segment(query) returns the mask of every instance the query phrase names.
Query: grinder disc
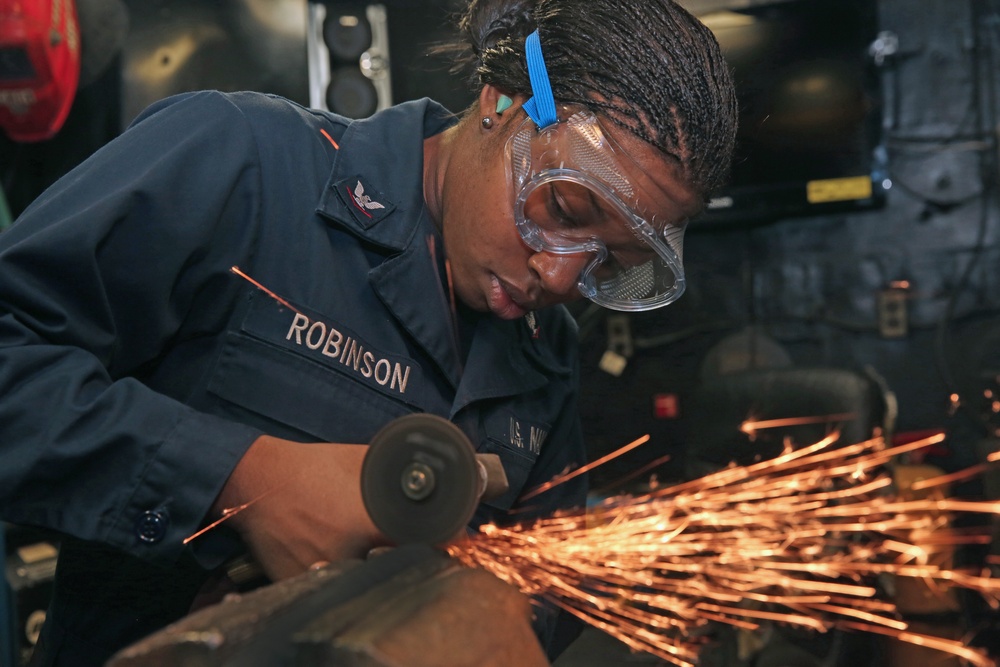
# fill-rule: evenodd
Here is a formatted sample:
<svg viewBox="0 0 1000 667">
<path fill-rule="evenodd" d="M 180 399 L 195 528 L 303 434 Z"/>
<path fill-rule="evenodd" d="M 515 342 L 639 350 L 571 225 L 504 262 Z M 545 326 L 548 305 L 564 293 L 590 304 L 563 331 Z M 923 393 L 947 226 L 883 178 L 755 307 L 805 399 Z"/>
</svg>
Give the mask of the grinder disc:
<svg viewBox="0 0 1000 667">
<path fill-rule="evenodd" d="M 362 465 L 361 488 L 364 504 L 375 525 L 395 544 L 423 543 L 433 545 L 443 544 L 456 537 L 471 518 L 478 502 L 479 472 L 473 447 L 463 432 L 451 422 L 435 415 L 419 413 L 397 418 L 381 429 L 372 440 Z"/>
</svg>

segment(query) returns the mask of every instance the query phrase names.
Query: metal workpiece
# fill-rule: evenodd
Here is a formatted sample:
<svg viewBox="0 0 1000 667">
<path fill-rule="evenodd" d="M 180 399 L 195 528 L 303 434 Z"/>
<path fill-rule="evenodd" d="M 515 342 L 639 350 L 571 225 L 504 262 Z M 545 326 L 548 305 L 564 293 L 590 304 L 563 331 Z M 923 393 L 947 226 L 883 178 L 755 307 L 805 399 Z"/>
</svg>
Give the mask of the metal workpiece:
<svg viewBox="0 0 1000 667">
<path fill-rule="evenodd" d="M 366 560 L 352 560 L 330 565 L 246 593 L 231 594 L 218 603 L 195 612 L 115 655 L 106 667 L 271 667 L 283 665 L 382 667 L 544 666 L 549 664 L 531 626 L 532 608 L 528 598 L 490 573 L 465 567 L 436 548 L 461 534 L 481 499 L 503 494 L 509 488 L 501 463 L 496 455 L 477 455 L 465 434 L 451 422 L 430 414 L 415 414 L 393 420 L 374 436 L 362 467 L 362 496 L 375 525 L 398 547 L 378 550 Z"/>
<path fill-rule="evenodd" d="M 425 545 L 412 545 L 386 551 L 365 561 L 351 561 L 318 569 L 245 594 L 229 596 L 218 604 L 200 610 L 116 654 L 106 667 L 257 667 L 273 667 L 283 665 L 391 667 L 485 667 L 515 665 L 530 667 L 549 665 L 531 627 L 531 605 L 527 597 L 487 572 L 465 568 L 439 551 Z"/>
<path fill-rule="evenodd" d="M 397 545 L 417 543 L 441 546 L 461 534 L 480 500 L 499 496 L 507 491 L 508 485 L 502 465 L 496 455 L 477 454 L 466 436 L 456 425 L 436 415 L 420 413 L 397 418 L 379 431 L 372 440 L 363 464 L 361 484 L 363 501 L 372 520 L 384 535 Z"/>
</svg>

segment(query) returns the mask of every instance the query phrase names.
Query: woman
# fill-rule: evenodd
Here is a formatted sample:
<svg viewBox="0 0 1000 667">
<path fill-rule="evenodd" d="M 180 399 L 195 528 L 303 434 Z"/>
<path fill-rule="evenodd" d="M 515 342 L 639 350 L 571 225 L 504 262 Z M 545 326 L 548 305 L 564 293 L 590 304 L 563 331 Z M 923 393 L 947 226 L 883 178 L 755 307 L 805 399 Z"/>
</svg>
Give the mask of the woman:
<svg viewBox="0 0 1000 667">
<path fill-rule="evenodd" d="M 461 427 L 480 450 L 500 455 L 512 489 L 479 508 L 473 525 L 522 511 L 519 493 L 585 461 L 576 409 L 577 371 L 574 323 L 560 304 L 585 296 L 614 309 L 641 310 L 668 304 L 683 292 L 680 240 L 684 223 L 725 176 L 735 131 L 735 101 L 725 65 L 710 31 L 669 0 L 473 1 L 461 23 L 473 58 L 478 100 L 459 119 L 429 100 L 403 104 L 357 122 L 258 93 L 189 93 L 154 104 L 127 131 L 45 192 L 0 239 L 0 517 L 63 533 L 54 598 L 35 662 L 54 665 L 101 664 L 116 650 L 183 615 L 212 569 L 247 548 L 273 580 L 299 573 L 312 563 L 359 556 L 383 541 L 364 510 L 358 488 L 365 445 L 374 433 L 397 416 L 417 411 L 443 415 Z M 586 491 L 579 478 L 531 501 L 536 512 L 584 503 Z M 223 510 L 258 501 L 211 532 L 184 542 Z M 557 652 L 550 625 L 540 638 Z"/>
</svg>

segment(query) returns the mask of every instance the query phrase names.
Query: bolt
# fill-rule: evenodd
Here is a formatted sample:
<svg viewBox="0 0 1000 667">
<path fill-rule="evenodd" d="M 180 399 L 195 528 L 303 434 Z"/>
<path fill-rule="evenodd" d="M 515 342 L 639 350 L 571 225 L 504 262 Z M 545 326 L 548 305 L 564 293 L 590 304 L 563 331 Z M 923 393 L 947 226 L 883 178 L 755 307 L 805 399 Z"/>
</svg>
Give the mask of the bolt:
<svg viewBox="0 0 1000 667">
<path fill-rule="evenodd" d="M 404 470 L 402 474 L 402 488 L 405 495 L 409 498 L 415 500 L 422 500 L 429 496 L 433 490 L 435 485 L 435 479 L 433 470 L 425 464 L 420 462 L 411 462 Z"/>
</svg>

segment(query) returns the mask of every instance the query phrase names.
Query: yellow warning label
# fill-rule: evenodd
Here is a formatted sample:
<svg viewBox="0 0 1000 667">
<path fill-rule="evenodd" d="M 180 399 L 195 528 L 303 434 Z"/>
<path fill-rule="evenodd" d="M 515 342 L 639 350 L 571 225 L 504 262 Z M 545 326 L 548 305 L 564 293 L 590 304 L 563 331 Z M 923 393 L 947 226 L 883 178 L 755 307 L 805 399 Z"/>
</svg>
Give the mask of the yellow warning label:
<svg viewBox="0 0 1000 667">
<path fill-rule="evenodd" d="M 872 184 L 869 176 L 852 177 L 818 180 L 807 182 L 807 201 L 812 204 L 868 199 L 872 196 Z"/>
</svg>

